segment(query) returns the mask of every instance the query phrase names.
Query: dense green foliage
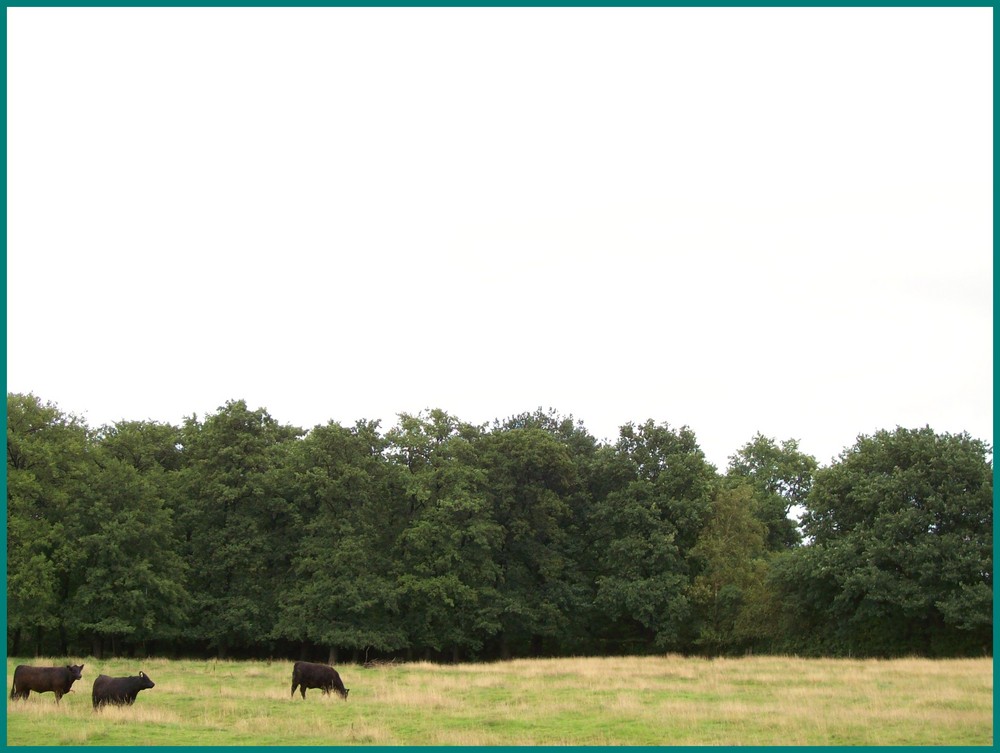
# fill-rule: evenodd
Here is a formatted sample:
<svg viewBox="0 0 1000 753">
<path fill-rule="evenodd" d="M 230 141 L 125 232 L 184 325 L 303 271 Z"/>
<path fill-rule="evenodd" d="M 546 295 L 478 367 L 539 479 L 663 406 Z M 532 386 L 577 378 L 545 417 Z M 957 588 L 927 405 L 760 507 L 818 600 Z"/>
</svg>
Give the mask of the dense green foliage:
<svg viewBox="0 0 1000 753">
<path fill-rule="evenodd" d="M 304 432 L 235 400 L 201 420 L 192 415 L 179 427 L 133 420 L 93 429 L 32 395 L 8 394 L 8 653 L 208 655 L 313 658 L 406 656 L 452 659 L 677 651 L 712 654 L 764 651 L 887 656 L 904 654 L 957 655 L 992 653 L 992 449 L 967 435 L 937 435 L 929 428 L 866 435 L 823 469 L 792 440 L 780 442 L 758 435 L 734 454 L 723 474 L 706 461 L 692 430 L 648 422 L 623 426 L 615 444 L 598 443 L 579 421 L 540 411 L 481 426 L 469 425 L 441 410 L 405 415 L 384 434 L 376 421 L 344 427 L 332 422 Z"/>
</svg>

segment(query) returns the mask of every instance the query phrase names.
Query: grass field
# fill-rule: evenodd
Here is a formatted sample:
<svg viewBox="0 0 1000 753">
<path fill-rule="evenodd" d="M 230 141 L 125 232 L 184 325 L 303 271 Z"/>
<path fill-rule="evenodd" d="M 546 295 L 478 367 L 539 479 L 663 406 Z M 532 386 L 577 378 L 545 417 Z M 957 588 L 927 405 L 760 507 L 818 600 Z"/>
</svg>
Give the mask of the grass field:
<svg viewBox="0 0 1000 753">
<path fill-rule="evenodd" d="M 7 696 L 16 664 L 45 666 L 85 663 L 83 677 L 57 708 L 51 692 L 7 704 L 7 745 L 803 745 L 993 745 L 992 659 L 952 660 L 840 660 L 758 657 L 714 660 L 665 656 L 661 657 L 524 660 L 486 664 L 442 665 L 411 663 L 368 669 L 355 665 L 337 665 L 350 693 L 348 702 L 310 689 L 305 700 L 289 698 L 292 662 L 173 661 L 164 659 L 8 659 Z M 93 712 L 90 695 L 93 679 L 101 673 L 117 676 L 136 674 L 143 669 L 157 686 L 140 694 L 134 706 Z"/>
</svg>

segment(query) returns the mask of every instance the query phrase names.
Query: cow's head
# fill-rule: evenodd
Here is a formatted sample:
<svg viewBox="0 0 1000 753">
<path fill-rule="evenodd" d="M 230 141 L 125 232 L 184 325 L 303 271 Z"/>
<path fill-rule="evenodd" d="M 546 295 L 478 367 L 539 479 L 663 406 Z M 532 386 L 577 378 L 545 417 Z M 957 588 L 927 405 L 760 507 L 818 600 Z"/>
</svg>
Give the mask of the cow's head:
<svg viewBox="0 0 1000 753">
<path fill-rule="evenodd" d="M 349 691 L 350 690 L 345 688 L 343 691 L 337 689 L 337 693 L 342 697 L 342 699 L 346 701 L 348 696 Z"/>
<path fill-rule="evenodd" d="M 67 665 L 67 669 L 69 670 L 71 679 L 74 681 L 82 678 L 82 672 L 84 665 Z"/>
<path fill-rule="evenodd" d="M 140 671 L 138 675 L 139 679 L 142 681 L 141 685 L 141 689 L 146 689 L 155 687 L 155 684 L 144 672 Z"/>
</svg>

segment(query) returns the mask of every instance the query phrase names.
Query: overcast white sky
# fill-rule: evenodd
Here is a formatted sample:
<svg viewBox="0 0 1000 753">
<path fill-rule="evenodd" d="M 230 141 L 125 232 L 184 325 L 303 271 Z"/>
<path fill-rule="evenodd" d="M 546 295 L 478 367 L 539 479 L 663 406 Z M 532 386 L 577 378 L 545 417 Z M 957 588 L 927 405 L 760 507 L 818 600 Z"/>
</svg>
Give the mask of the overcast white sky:
<svg viewBox="0 0 1000 753">
<path fill-rule="evenodd" d="M 398 414 L 436 406 L 475 424 L 548 406 L 582 420 L 596 438 L 614 440 L 622 423 L 651 419 L 692 428 L 717 467 L 758 431 L 778 439 L 796 438 L 825 465 L 864 432 L 923 425 L 993 441 L 993 58 L 993 9 L 8 9 L 8 391 L 34 393 L 96 426 L 125 418 L 178 422 L 239 397 L 296 426 L 379 418 L 388 429 Z"/>
</svg>

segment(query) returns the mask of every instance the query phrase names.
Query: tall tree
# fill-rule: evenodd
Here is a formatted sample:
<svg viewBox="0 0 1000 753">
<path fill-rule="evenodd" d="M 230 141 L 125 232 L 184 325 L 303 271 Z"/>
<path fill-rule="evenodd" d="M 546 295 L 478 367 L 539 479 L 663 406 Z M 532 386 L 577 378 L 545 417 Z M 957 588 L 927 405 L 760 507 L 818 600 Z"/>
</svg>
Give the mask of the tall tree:
<svg viewBox="0 0 1000 753">
<path fill-rule="evenodd" d="M 707 522 L 690 554 L 699 569 L 689 590 L 699 633 L 693 644 L 710 654 L 744 649 L 748 646 L 746 633 L 737 629 L 747 599 L 755 585 L 766 576 L 767 564 L 765 543 L 766 527 L 755 515 L 753 492 L 745 483 L 719 489 L 713 500 Z"/>
<path fill-rule="evenodd" d="M 326 648 L 331 661 L 335 660 L 339 649 L 392 651 L 406 646 L 406 634 L 401 624 L 394 544 L 400 523 L 390 471 L 384 457 L 387 442 L 378 431 L 378 422 L 360 421 L 353 427 L 344 427 L 334 422 L 313 428 L 306 437 L 295 445 L 292 459 L 296 505 L 292 567 L 293 584 L 279 595 L 280 615 L 274 635 Z"/>
<path fill-rule="evenodd" d="M 94 449 L 97 464 L 79 501 L 87 511 L 85 532 L 75 544 L 88 561 L 81 582 L 66 606 L 80 632 L 93 636 L 93 654 L 102 657 L 106 639 L 115 655 L 127 644 L 147 651 L 151 640 L 172 640 L 178 636 L 184 624 L 188 595 L 185 586 L 185 566 L 180 554 L 171 512 L 160 492 L 166 486 L 161 472 L 150 467 L 145 474 L 130 463 L 115 457 L 99 444 Z"/>
<path fill-rule="evenodd" d="M 594 651 L 595 626 L 599 624 L 601 615 L 594 605 L 595 582 L 598 571 L 595 552 L 599 549 L 590 529 L 594 498 L 603 491 L 599 443 L 587 430 L 582 421 L 559 414 L 554 408 L 544 411 L 540 408 L 533 412 L 514 415 L 502 422 L 494 422 L 493 433 L 521 429 L 543 430 L 564 447 L 573 469 L 569 476 L 573 480 L 562 496 L 568 512 L 561 518 L 560 527 L 564 532 L 559 544 L 561 555 L 569 564 L 564 570 L 560 629 L 556 640 L 550 636 L 545 641 L 545 651 L 572 654 Z"/>
<path fill-rule="evenodd" d="M 492 510 L 492 518 L 502 533 L 495 559 L 498 567 L 499 649 L 504 656 L 512 651 L 539 653 L 547 643 L 557 642 L 566 629 L 575 599 L 571 576 L 575 566 L 567 536 L 568 525 L 572 519 L 571 501 L 581 484 L 568 448 L 548 431 L 538 428 L 515 428 L 490 432 L 481 439 L 483 464 L 487 475 L 487 491 Z"/>
<path fill-rule="evenodd" d="M 496 587 L 499 571 L 495 561 L 501 532 L 493 518 L 485 490 L 485 475 L 481 469 L 476 445 L 482 430 L 467 424 L 437 408 L 424 415 L 401 414 L 398 426 L 390 433 L 394 465 L 403 482 L 405 523 L 396 545 L 401 572 L 399 583 L 405 623 L 412 648 L 450 652 L 455 659 L 465 652 L 474 654 L 482 648 L 484 641 L 499 630 Z"/>
<path fill-rule="evenodd" d="M 66 653 L 69 632 L 73 627 L 61 607 L 74 592 L 86 567 L 85 555 L 77 543 L 84 532 L 85 511 L 78 502 L 94 467 L 89 451 L 89 431 L 80 418 L 63 413 L 55 404 L 43 402 L 34 395 L 8 393 L 7 400 L 7 566 L 8 645 L 12 652 L 20 651 L 23 639 L 31 640 L 35 651 L 44 650 L 43 640 L 49 638 L 49 650 Z"/>
<path fill-rule="evenodd" d="M 803 510 L 817 466 L 816 458 L 798 450 L 798 441 L 794 439 L 785 440 L 778 444 L 775 439 L 758 434 L 729 458 L 728 477 L 747 479 L 756 493 L 755 515 L 767 528 L 767 546 L 774 551 L 799 545 L 801 538 L 793 515 Z"/>
<path fill-rule="evenodd" d="M 186 543 L 186 555 L 192 564 L 190 587 L 197 622 L 191 628 L 189 637 L 204 642 L 224 657 L 231 648 L 266 645 L 274 629 L 277 612 L 276 600 L 292 558 L 289 524 L 294 520 L 285 461 L 289 443 L 303 433 L 299 428 L 281 425 L 263 409 L 250 410 L 244 400 L 230 401 L 200 423 L 193 416 L 185 421 L 182 438 L 185 466 L 182 472 L 186 506 L 180 516 Z"/>
<path fill-rule="evenodd" d="M 602 574 L 597 577 L 596 604 L 608 614 L 610 634 L 633 637 L 641 646 L 662 649 L 679 649 L 693 639 L 688 591 L 694 573 L 689 556 L 703 528 L 717 481 L 714 468 L 706 461 L 693 432 L 685 426 L 678 430 L 649 421 L 637 427 L 631 423 L 623 427 L 607 472 L 618 482 L 603 499 L 595 502 L 593 529 L 604 545 L 598 559 Z"/>
<path fill-rule="evenodd" d="M 787 593 L 800 597 L 797 617 L 824 633 L 828 648 L 878 654 L 979 652 L 992 649 L 992 448 L 966 434 L 937 434 L 928 427 L 912 430 L 901 428 L 860 437 L 854 446 L 844 451 L 837 462 L 817 473 L 802 525 L 812 542 L 781 568 Z M 818 603 L 810 599 L 809 593 L 828 596 Z"/>
</svg>

